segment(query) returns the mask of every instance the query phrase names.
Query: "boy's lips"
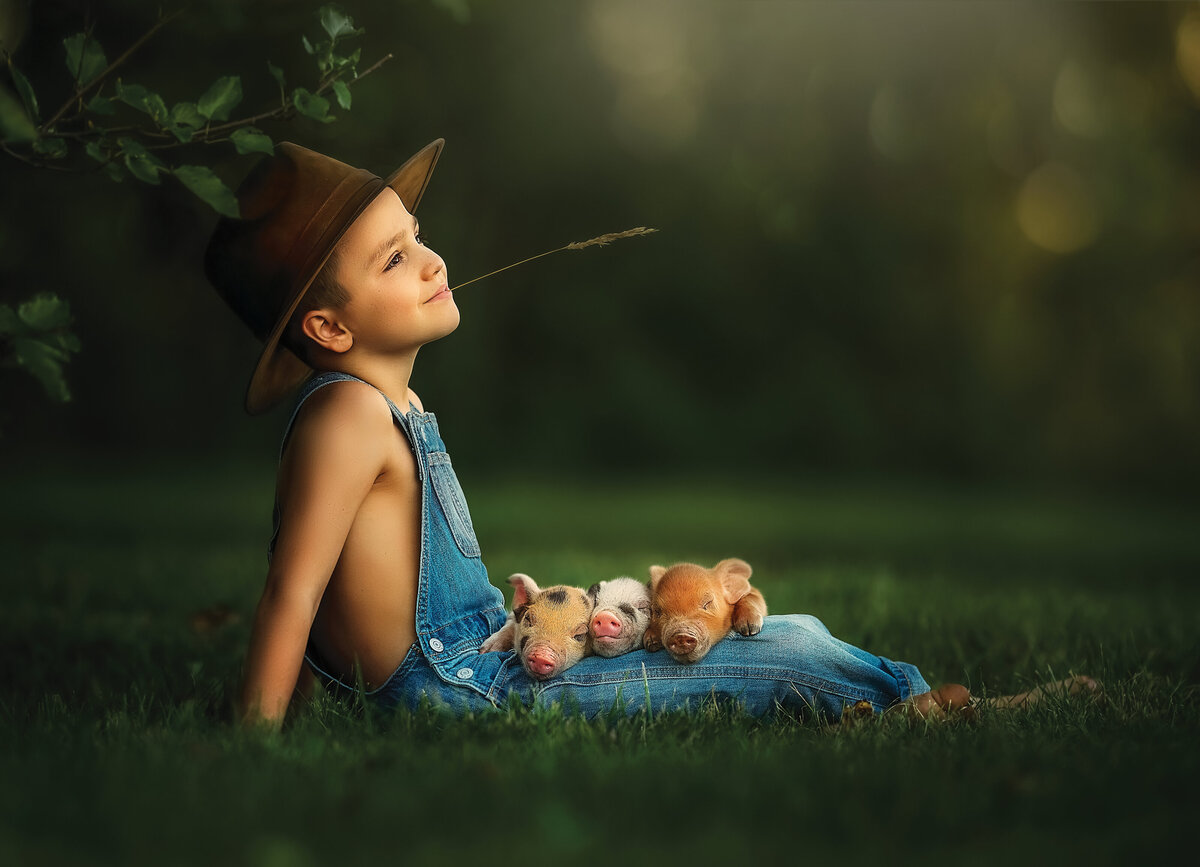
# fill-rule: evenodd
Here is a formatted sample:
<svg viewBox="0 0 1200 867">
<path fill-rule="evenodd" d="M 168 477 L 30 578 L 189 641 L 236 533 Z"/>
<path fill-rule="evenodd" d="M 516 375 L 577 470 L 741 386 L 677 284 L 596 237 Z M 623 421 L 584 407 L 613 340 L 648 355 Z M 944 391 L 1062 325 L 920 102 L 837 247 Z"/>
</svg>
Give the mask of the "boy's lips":
<svg viewBox="0 0 1200 867">
<path fill-rule="evenodd" d="M 452 293 L 449 289 L 448 285 L 443 285 L 439 290 L 424 303 L 429 303 L 447 297 L 452 297 Z"/>
</svg>

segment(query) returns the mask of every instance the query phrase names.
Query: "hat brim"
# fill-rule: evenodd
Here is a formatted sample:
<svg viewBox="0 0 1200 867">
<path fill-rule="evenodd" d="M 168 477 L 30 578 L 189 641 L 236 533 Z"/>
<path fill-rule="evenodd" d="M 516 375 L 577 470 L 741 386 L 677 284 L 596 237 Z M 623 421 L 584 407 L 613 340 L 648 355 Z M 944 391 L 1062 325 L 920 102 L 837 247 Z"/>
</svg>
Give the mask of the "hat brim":
<svg viewBox="0 0 1200 867">
<path fill-rule="evenodd" d="M 383 190 L 390 188 L 395 191 L 410 213 L 415 213 L 423 195 L 444 145 L 444 139 L 439 138 L 425 146 L 385 179 L 377 178 L 360 192 L 360 198 L 341 215 L 342 224 L 330 237 L 328 247 L 298 284 L 298 289 L 264 342 L 264 346 L 247 388 L 244 405 L 247 412 L 255 415 L 269 410 L 313 373 L 312 369 L 280 342 L 288 323 L 303 299 L 316 276 L 328 260 L 338 242 L 357 218 Z"/>
</svg>

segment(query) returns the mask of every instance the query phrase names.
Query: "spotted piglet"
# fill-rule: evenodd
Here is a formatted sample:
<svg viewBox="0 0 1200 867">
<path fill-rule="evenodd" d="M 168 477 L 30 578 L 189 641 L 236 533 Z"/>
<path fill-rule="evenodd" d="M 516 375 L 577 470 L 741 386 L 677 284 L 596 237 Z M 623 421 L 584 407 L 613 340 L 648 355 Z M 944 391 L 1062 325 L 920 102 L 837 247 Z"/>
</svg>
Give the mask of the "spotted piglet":
<svg viewBox="0 0 1200 867">
<path fill-rule="evenodd" d="M 530 576 L 518 572 L 507 579 L 514 586 L 513 609 L 503 627 L 487 639 L 480 648 L 480 653 L 515 649 L 527 674 L 537 680 L 545 680 L 558 675 L 577 662 L 588 652 L 588 624 L 592 609 L 592 600 L 582 589 L 561 585 L 541 589 Z"/>
<path fill-rule="evenodd" d="M 644 633 L 649 623 L 651 603 L 649 589 L 646 584 L 629 577 L 622 577 L 593 584 L 587 591 L 593 602 L 593 610 L 589 626 L 591 651 L 598 656 L 613 657 L 642 647 Z"/>
</svg>

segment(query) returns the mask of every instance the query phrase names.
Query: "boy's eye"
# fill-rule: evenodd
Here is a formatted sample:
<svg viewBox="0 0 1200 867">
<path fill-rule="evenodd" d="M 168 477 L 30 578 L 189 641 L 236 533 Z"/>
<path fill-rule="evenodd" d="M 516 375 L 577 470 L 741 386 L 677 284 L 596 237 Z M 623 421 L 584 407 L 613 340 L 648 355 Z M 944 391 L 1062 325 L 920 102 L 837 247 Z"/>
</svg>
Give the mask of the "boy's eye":
<svg viewBox="0 0 1200 867">
<path fill-rule="evenodd" d="M 385 268 L 385 272 L 390 270 L 400 264 L 403 260 L 403 254 L 396 250 L 389 259 Z"/>
<path fill-rule="evenodd" d="M 428 238 L 427 233 L 422 232 L 418 231 L 415 236 L 416 242 L 421 245 L 424 246 L 428 244 Z"/>
</svg>

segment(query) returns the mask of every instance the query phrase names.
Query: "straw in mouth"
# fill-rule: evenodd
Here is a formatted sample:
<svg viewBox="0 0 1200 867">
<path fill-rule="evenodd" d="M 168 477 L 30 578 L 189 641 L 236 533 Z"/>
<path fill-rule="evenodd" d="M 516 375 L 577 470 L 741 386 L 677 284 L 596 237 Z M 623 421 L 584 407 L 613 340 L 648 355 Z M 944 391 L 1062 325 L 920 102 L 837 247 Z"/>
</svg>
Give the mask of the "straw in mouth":
<svg viewBox="0 0 1200 867">
<path fill-rule="evenodd" d="M 499 273 L 554 253 L 566 250 L 575 251 L 594 246 L 606 246 L 616 240 L 650 234 L 659 231 L 655 228 L 637 227 L 620 232 L 605 234 L 580 242 L 572 242 L 564 246 L 529 257 L 465 282 L 451 289 L 453 291 Z"/>
</svg>

